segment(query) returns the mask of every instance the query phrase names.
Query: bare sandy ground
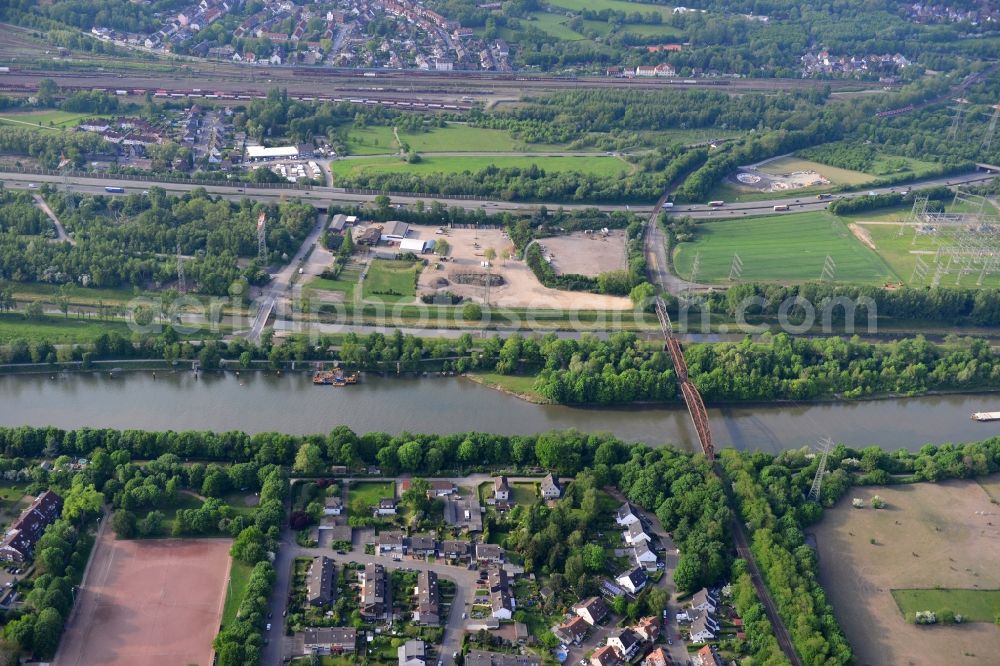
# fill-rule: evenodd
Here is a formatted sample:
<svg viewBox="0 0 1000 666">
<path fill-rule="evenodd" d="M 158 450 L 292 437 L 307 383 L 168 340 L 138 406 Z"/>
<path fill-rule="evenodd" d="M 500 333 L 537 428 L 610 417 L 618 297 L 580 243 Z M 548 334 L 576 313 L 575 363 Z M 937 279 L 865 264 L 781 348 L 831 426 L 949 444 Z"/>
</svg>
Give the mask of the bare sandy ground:
<svg viewBox="0 0 1000 666">
<path fill-rule="evenodd" d="M 499 258 L 504 247 L 514 253 L 513 247 L 500 230 L 451 229 L 445 236 L 435 236 L 433 231 L 421 230 L 421 237 L 445 238 L 451 248 L 447 262 L 443 262 L 440 270 L 436 269 L 434 259 L 428 255 L 431 263 L 421 274 L 418 281 L 418 295 L 438 290 L 433 285 L 438 278 L 448 278 L 453 271 L 464 269 L 482 269 L 484 249 L 492 247 L 497 252 L 491 271 L 504 277 L 504 285 L 490 288 L 489 301 L 491 306 L 506 307 L 571 310 L 629 310 L 632 306 L 628 298 L 548 289 L 541 284 L 524 262 L 514 258 L 506 260 Z M 452 283 L 443 288 L 477 302 L 483 302 L 486 296 L 483 287 Z M 581 240 L 576 243 L 599 243 L 604 247 L 608 247 L 600 241 Z M 544 241 L 548 248 L 550 239 Z"/>
<path fill-rule="evenodd" d="M 926 483 L 893 487 L 852 489 L 835 508 L 828 511 L 816 530 L 820 559 L 820 579 L 861 666 L 952 664 L 994 666 L 1000 662 L 1000 627 L 983 622 L 952 626 L 917 627 L 906 623 L 891 594 L 892 588 L 924 588 L 935 587 L 997 589 L 1000 585 L 1000 509 L 981 484 L 971 481 L 951 481 L 937 484 Z M 887 501 L 889 508 L 877 511 L 870 508 L 870 498 L 877 494 Z M 1000 496 L 1000 477 L 995 476 L 983 483 Z M 868 508 L 855 510 L 850 503 L 855 496 L 866 500 Z"/>
<path fill-rule="evenodd" d="M 212 642 L 219 629 L 230 564 L 229 551 L 231 539 L 170 539 L 117 541 L 110 529 L 104 531 L 77 603 L 79 607 L 63 638 L 55 663 L 59 666 L 131 666 L 139 664 L 146 666 L 211 666 L 213 653 Z"/>
<path fill-rule="evenodd" d="M 552 265 L 557 274 L 576 274 L 594 277 L 602 273 L 626 268 L 625 245 L 625 230 L 612 230 L 606 238 L 601 233 L 587 234 L 580 232 L 556 237 L 546 238 L 539 241 L 553 258 Z"/>
<path fill-rule="evenodd" d="M 847 226 L 854 236 L 861 242 L 873 250 L 878 250 L 869 232 L 857 223 L 851 223 Z"/>
</svg>

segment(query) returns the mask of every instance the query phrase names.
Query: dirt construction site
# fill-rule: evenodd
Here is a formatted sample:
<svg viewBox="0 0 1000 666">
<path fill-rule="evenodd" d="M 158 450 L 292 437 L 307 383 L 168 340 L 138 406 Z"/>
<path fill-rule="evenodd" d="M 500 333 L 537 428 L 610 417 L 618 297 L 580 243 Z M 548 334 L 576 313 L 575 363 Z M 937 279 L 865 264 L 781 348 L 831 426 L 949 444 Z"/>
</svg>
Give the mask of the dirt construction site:
<svg viewBox="0 0 1000 666">
<path fill-rule="evenodd" d="M 428 255 L 431 264 L 421 272 L 418 283 L 418 294 L 449 291 L 475 302 L 485 302 L 486 288 L 480 284 L 462 284 L 457 282 L 458 276 L 479 273 L 492 275 L 491 279 L 502 278 L 502 283 L 489 287 L 489 304 L 498 307 L 576 310 L 626 310 L 632 307 L 628 298 L 552 289 L 543 286 L 524 262 L 514 256 L 513 245 L 501 229 L 449 229 L 446 234 L 433 237 L 446 240 L 450 247 L 446 261 L 438 263 Z M 624 236 L 616 250 L 614 242 L 585 239 L 581 233 L 580 238 L 544 238 L 543 244 L 556 255 L 554 262 L 565 256 L 570 265 L 563 265 L 564 272 L 583 272 L 568 268 L 586 265 L 587 259 L 579 260 L 575 255 L 593 256 L 597 265 L 624 261 Z M 485 248 L 493 248 L 497 255 L 488 270 L 483 266 Z M 504 248 L 511 252 L 511 258 L 506 260 L 500 258 Z M 615 256 L 604 259 L 604 253 Z M 615 263 L 613 270 L 622 266 Z"/>
<path fill-rule="evenodd" d="M 953 481 L 874 488 L 854 488 L 816 525 L 821 581 L 860 666 L 950 664 L 995 665 L 1000 654 L 1000 629 L 991 622 L 971 622 L 959 625 L 920 626 L 907 623 L 891 593 L 893 589 L 953 588 L 965 590 L 994 590 L 1000 587 L 1000 504 L 1000 477 L 995 476 L 979 481 Z M 887 502 L 886 509 L 871 509 L 871 498 L 877 494 Z M 865 509 L 852 507 L 854 497 L 865 501 Z"/>
<path fill-rule="evenodd" d="M 77 604 L 54 661 L 59 666 L 130 666 L 141 663 L 145 666 L 211 665 L 213 657 L 212 642 L 219 628 L 226 593 L 230 564 L 229 550 L 231 539 L 199 539 L 117 540 L 108 528 L 98 541 Z"/>
<path fill-rule="evenodd" d="M 580 232 L 538 240 L 545 254 L 551 258 L 551 264 L 557 275 L 574 274 L 596 277 L 600 273 L 626 269 L 625 243 L 625 230 L 611 230 L 606 234 L 597 231 L 592 233 Z"/>
</svg>

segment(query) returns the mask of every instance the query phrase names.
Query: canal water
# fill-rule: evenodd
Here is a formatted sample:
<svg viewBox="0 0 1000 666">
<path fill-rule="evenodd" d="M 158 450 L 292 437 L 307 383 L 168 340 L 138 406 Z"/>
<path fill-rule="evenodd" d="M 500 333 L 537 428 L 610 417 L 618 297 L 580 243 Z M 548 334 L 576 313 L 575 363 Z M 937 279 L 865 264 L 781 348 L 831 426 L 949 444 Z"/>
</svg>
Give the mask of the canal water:
<svg viewBox="0 0 1000 666">
<path fill-rule="evenodd" d="M 359 432 L 460 432 L 472 430 L 510 434 L 528 434 L 553 429 L 575 428 L 582 431 L 609 432 L 627 441 L 642 441 L 652 444 L 672 443 L 687 450 L 698 444 L 684 407 L 587 408 L 532 404 L 458 377 L 390 378 L 366 376 L 361 384 L 347 387 L 313 386 L 308 373 L 202 373 L 197 379 L 191 371 L 147 372 L 39 375 L 0 377 L 0 425 L 53 425 L 64 428 L 98 427 L 183 430 L 188 429 L 323 433 L 342 423 Z M 856 447 L 877 444 L 889 449 L 906 448 L 914 450 L 926 443 L 971 441 L 1000 434 L 1000 423 L 976 423 L 969 418 L 972 411 L 1000 411 L 1000 394 L 966 394 L 859 402 L 708 406 L 716 445 L 773 452 L 814 444 L 823 436 Z"/>
</svg>

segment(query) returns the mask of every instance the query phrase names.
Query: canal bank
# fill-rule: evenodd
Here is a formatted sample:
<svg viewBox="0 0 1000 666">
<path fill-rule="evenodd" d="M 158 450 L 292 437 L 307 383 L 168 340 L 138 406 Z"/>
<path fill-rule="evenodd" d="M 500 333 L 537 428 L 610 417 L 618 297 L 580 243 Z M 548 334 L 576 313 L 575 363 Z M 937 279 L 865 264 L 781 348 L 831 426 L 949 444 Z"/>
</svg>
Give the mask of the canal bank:
<svg viewBox="0 0 1000 666">
<path fill-rule="evenodd" d="M 156 430 L 238 430 L 250 432 L 325 433 L 341 423 L 360 433 L 373 431 L 454 433 L 473 430 L 515 435 L 570 428 L 588 432 L 609 432 L 626 441 L 643 441 L 656 446 L 667 442 L 692 451 L 697 438 L 683 406 L 588 408 L 534 404 L 458 377 L 386 378 L 368 375 L 355 387 L 314 386 L 309 373 L 243 372 L 239 373 L 203 372 L 197 375 L 188 371 L 129 372 L 111 376 L 104 372 L 0 377 L 0 426 L 51 425 L 63 428 L 98 427 Z M 717 446 L 772 452 L 813 445 L 824 436 L 855 447 L 877 444 L 887 449 L 918 449 L 922 444 L 977 440 L 1000 434 L 1000 422 L 981 423 L 970 420 L 971 412 L 995 410 L 1000 404 L 997 394 L 957 394 L 865 401 L 708 407 Z"/>
</svg>

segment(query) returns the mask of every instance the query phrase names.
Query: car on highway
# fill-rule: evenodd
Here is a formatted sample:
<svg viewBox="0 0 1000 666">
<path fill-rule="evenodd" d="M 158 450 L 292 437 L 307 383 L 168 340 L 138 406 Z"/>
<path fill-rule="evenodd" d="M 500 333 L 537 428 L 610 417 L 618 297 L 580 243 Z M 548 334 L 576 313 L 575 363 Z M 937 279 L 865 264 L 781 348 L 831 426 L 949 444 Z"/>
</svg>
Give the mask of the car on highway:
<svg viewBox="0 0 1000 666">
<path fill-rule="evenodd" d="M 37 185 L 33 183 L 29 183 L 28 186 L 29 189 L 36 189 L 37 187 Z"/>
</svg>

